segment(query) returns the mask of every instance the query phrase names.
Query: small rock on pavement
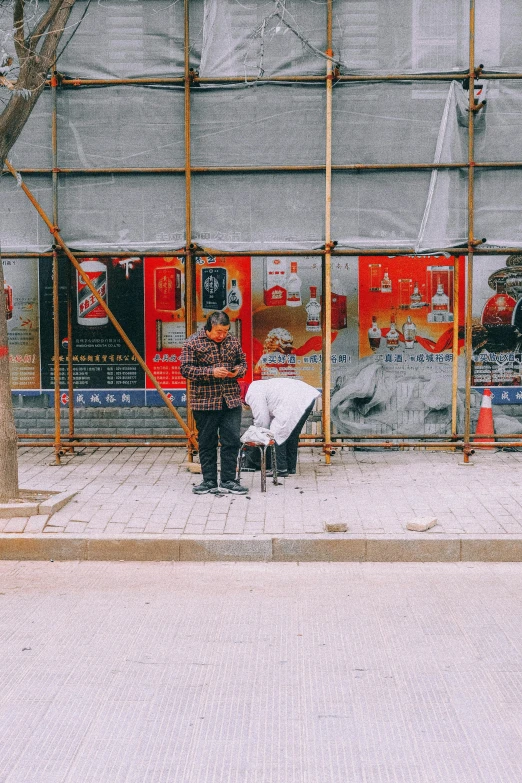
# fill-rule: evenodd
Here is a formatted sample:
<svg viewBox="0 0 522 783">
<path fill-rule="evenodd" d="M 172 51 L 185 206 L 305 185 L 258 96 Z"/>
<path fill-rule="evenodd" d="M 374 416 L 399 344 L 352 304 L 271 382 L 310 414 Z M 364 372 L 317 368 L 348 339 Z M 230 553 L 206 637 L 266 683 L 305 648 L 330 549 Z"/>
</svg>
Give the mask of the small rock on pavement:
<svg viewBox="0 0 522 783">
<path fill-rule="evenodd" d="M 406 525 L 406 529 L 411 531 L 420 532 L 424 532 L 435 526 L 437 523 L 437 519 L 430 517 L 422 517 L 409 521 Z"/>
<path fill-rule="evenodd" d="M 347 524 L 343 522 L 326 522 L 325 525 L 326 532 L 334 533 L 341 532 L 347 532 Z"/>
</svg>

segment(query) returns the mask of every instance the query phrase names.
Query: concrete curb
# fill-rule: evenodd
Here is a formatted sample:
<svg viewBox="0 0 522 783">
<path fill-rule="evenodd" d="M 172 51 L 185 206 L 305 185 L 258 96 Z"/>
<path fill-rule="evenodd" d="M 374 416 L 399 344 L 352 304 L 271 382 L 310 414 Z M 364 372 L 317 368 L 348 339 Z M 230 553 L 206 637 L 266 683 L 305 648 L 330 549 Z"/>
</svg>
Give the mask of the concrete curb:
<svg viewBox="0 0 522 783">
<path fill-rule="evenodd" d="M 30 500 L 23 502 L 10 502 L 0 504 L 0 518 L 25 517 L 29 517 L 35 515 L 51 515 L 65 506 L 77 493 L 77 491 L 69 491 L 59 493 L 51 491 L 49 499 L 42 501 L 34 500 Z M 34 490 L 24 490 L 33 493 L 38 493 Z M 42 492 L 48 493 L 48 490 L 42 490 Z"/>
<path fill-rule="evenodd" d="M 59 560 L 196 561 L 227 561 L 296 562 L 304 561 L 371 562 L 449 562 L 472 561 L 522 562 L 522 536 L 454 535 L 435 534 L 371 535 L 340 534 L 259 536 L 233 535 L 212 536 L 136 535 L 131 537 L 83 536 L 47 533 L 43 534 L 18 534 L 1 533 L 0 538 L 0 560 Z"/>
</svg>

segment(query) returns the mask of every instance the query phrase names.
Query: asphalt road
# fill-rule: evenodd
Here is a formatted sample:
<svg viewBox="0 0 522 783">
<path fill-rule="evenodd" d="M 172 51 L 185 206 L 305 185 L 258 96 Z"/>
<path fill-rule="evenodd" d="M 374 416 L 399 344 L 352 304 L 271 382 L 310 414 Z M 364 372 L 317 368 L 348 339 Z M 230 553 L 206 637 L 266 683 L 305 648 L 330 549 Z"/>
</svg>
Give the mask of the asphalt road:
<svg viewBox="0 0 522 783">
<path fill-rule="evenodd" d="M 0 783 L 260 783 L 520 783 L 522 776 L 522 564 L 226 563 L 0 562 Z"/>
</svg>

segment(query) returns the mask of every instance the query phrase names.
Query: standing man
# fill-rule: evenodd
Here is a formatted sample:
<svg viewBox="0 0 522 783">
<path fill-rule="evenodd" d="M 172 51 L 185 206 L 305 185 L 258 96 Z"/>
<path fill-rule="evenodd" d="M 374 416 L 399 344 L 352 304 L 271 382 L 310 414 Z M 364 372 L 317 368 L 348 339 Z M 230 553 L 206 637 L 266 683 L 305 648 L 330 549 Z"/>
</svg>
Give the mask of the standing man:
<svg viewBox="0 0 522 783">
<path fill-rule="evenodd" d="M 244 376 L 247 370 L 246 358 L 238 339 L 229 334 L 230 320 L 225 312 L 216 311 L 208 317 L 204 328 L 191 336 L 185 341 L 180 359 L 180 371 L 183 376 L 191 381 L 189 404 L 193 412 L 198 431 L 199 451 L 203 480 L 201 484 L 193 488 L 195 495 L 218 491 L 217 472 L 217 457 L 218 437 L 221 444 L 221 479 L 219 491 L 242 495 L 249 491 L 236 480 L 237 457 L 240 448 L 241 400 L 240 387 L 236 379 Z"/>
<path fill-rule="evenodd" d="M 320 396 L 320 392 L 308 384 L 295 378 L 285 378 L 281 377 L 253 382 L 248 388 L 244 402 L 251 408 L 254 424 L 269 429 L 274 435 L 278 476 L 284 477 L 296 473 L 299 435 L 314 406 L 315 400 Z"/>
</svg>

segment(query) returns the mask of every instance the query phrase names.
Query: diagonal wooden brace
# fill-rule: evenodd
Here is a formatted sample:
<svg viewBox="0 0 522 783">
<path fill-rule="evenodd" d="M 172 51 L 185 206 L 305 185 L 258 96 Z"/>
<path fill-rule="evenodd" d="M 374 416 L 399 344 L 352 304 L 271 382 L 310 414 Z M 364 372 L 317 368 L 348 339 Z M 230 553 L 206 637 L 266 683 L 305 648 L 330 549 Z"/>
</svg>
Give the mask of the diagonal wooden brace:
<svg viewBox="0 0 522 783">
<path fill-rule="evenodd" d="M 179 423 L 191 444 L 197 449 L 197 441 L 195 435 L 188 427 L 161 387 L 159 383 L 121 326 L 104 300 L 93 285 L 90 279 L 83 270 L 80 264 L 62 238 L 57 227 L 53 225 L 46 213 L 22 180 L 20 175 L 12 166 L 9 161 L 5 159 L 5 166 L 14 177 L 45 223 L 54 237 L 56 242 L 62 249 L 77 271 L 83 281 L 104 311 L 119 334 L 136 359 L 138 363 L 155 387 L 163 401 Z"/>
</svg>

